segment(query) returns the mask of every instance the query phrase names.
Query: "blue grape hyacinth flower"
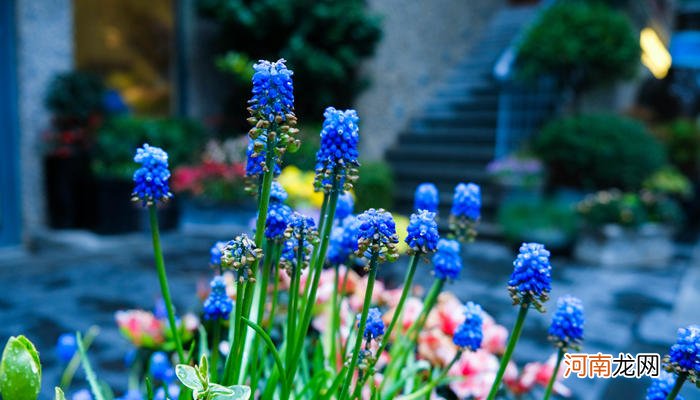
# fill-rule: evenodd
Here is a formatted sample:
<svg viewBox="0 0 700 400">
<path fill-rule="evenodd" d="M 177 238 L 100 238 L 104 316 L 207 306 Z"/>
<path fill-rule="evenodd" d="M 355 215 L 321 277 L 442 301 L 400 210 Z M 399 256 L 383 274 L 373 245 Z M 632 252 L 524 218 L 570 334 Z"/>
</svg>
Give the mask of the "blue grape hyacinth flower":
<svg viewBox="0 0 700 400">
<path fill-rule="evenodd" d="M 696 325 L 692 325 L 678 330 L 676 343 L 670 349 L 669 353 L 664 359 L 666 369 L 670 372 L 674 372 L 677 374 L 687 374 L 689 382 L 696 383 L 700 374 L 700 326 Z"/>
<path fill-rule="evenodd" d="M 57 341 L 56 348 L 56 354 L 60 361 L 64 363 L 68 363 L 73 357 L 77 350 L 77 342 L 75 334 L 69 333 L 65 333 L 60 335 Z"/>
<path fill-rule="evenodd" d="M 336 188 L 342 188 L 349 191 L 358 175 L 357 169 L 359 165 L 358 159 L 359 127 L 359 118 L 355 110 L 338 110 L 329 106 L 324 113 L 324 121 L 321 132 L 320 147 L 316 156 L 316 171 L 315 184 L 316 190 L 322 190 L 328 193 L 336 183 Z"/>
<path fill-rule="evenodd" d="M 265 228 L 265 237 L 271 241 L 279 241 L 283 240 L 287 227 L 290 222 L 291 217 L 293 213 L 292 209 L 286 205 L 274 202 L 270 204 L 268 211 Z"/>
<path fill-rule="evenodd" d="M 203 318 L 206 320 L 215 320 L 228 319 L 229 316 L 233 308 L 233 302 L 228 296 L 226 290 L 226 285 L 223 278 L 220 276 L 215 276 L 210 283 L 211 291 L 208 297 L 204 302 L 203 307 Z"/>
<path fill-rule="evenodd" d="M 472 241 L 476 236 L 476 225 L 480 218 L 481 214 L 481 191 L 479 186 L 473 183 L 459 183 L 455 188 L 450 217 L 450 228 L 460 240 Z"/>
<path fill-rule="evenodd" d="M 291 216 L 284 236 L 285 240 L 283 244 L 280 260 L 280 266 L 287 269 L 298 268 L 302 269 L 308 267 L 310 262 L 314 244 L 318 242 L 318 233 L 313 218 L 302 214 L 298 212 L 293 212 Z M 302 258 L 302 265 L 298 265 L 298 258 L 300 251 Z"/>
<path fill-rule="evenodd" d="M 509 291 L 513 300 L 514 304 L 531 304 L 540 311 L 544 313 L 543 303 L 547 301 L 549 297 L 548 295 L 551 290 L 551 275 L 550 252 L 545 249 L 544 245 L 537 243 L 523 243 L 519 249 L 519 253 L 514 262 L 514 270 L 508 282 Z"/>
<path fill-rule="evenodd" d="M 458 278 L 463 267 L 460 252 L 460 244 L 458 241 L 449 239 L 439 239 L 437 247 L 437 251 L 433 257 L 434 275 L 439 279 L 449 279 L 454 280 Z"/>
<path fill-rule="evenodd" d="M 394 219 L 390 213 L 382 209 L 369 209 L 358 216 L 358 244 L 356 254 L 361 257 L 367 255 L 376 255 L 379 262 L 394 261 L 398 258 L 398 251 L 397 247 L 398 241 Z"/>
<path fill-rule="evenodd" d="M 382 317 L 382 315 L 378 308 L 374 307 L 368 310 L 366 326 L 363 334 L 366 340 L 371 341 L 369 340 L 375 339 L 383 335 L 385 331 L 385 326 Z M 357 325 L 359 329 L 360 319 L 361 315 L 357 314 Z"/>
<path fill-rule="evenodd" d="M 174 377 L 174 371 L 172 367 L 171 363 L 166 353 L 161 351 L 157 351 L 152 354 L 150 358 L 149 365 L 149 371 L 151 375 L 155 380 L 168 383 L 173 381 Z"/>
<path fill-rule="evenodd" d="M 274 62 L 261 60 L 253 66 L 255 72 L 252 79 L 252 97 L 249 101 L 251 114 L 260 119 L 272 122 L 277 119 L 286 120 L 289 114 L 293 113 L 294 107 L 293 81 L 292 78 L 293 72 L 286 67 L 284 58 Z"/>
<path fill-rule="evenodd" d="M 345 191 L 339 195 L 338 199 L 335 213 L 335 217 L 334 217 L 336 221 L 343 221 L 347 217 L 353 213 L 354 209 L 354 198 L 350 192 Z"/>
<path fill-rule="evenodd" d="M 288 194 L 281 184 L 277 181 L 273 181 L 271 186 L 270 197 L 270 203 L 278 203 L 280 204 L 285 202 L 288 198 Z"/>
<path fill-rule="evenodd" d="M 651 384 L 648 388 L 646 394 L 646 400 L 666 400 L 668 395 L 672 390 L 675 384 L 676 380 L 676 376 L 673 374 L 665 371 L 661 371 L 659 377 L 653 379 Z M 683 396 L 678 396 L 674 399 L 679 400 L 683 400 Z"/>
<path fill-rule="evenodd" d="M 584 312 L 582 300 L 572 296 L 568 295 L 558 299 L 557 304 L 557 309 L 554 314 L 548 332 L 549 338 L 555 345 L 563 351 L 571 349 L 578 350 L 583 340 L 584 328 Z"/>
<path fill-rule="evenodd" d="M 246 177 L 251 178 L 260 178 L 268 169 L 267 162 L 266 137 L 262 136 L 250 140 L 246 152 L 247 159 L 246 166 Z M 281 173 L 281 168 L 279 163 L 275 163 L 273 171 L 273 176 L 279 176 Z"/>
<path fill-rule="evenodd" d="M 251 266 L 254 263 L 262 257 L 262 250 L 257 247 L 253 241 L 245 234 L 240 234 L 226 244 L 221 259 L 222 267 L 235 270 L 239 273 L 239 278 L 247 276 Z"/>
<path fill-rule="evenodd" d="M 407 229 L 407 236 L 405 241 L 409 248 L 409 254 L 423 253 L 423 254 L 436 252 L 439 238 L 437 221 L 435 221 L 436 213 L 428 211 L 424 209 L 412 214 Z"/>
<path fill-rule="evenodd" d="M 346 264 L 350 258 L 355 252 L 357 248 L 359 233 L 359 222 L 355 216 L 350 215 L 343 219 L 341 223 L 332 229 L 329 244 L 326 260 L 332 265 Z"/>
<path fill-rule="evenodd" d="M 437 213 L 439 202 L 439 193 L 436 186 L 432 183 L 421 183 L 416 189 L 414 196 L 414 211 L 426 210 L 428 211 Z"/>
<path fill-rule="evenodd" d="M 210 258 L 209 262 L 210 266 L 215 267 L 221 267 L 221 259 L 226 246 L 226 242 L 220 241 L 215 242 L 210 249 Z"/>
<path fill-rule="evenodd" d="M 134 161 L 142 165 L 133 173 L 134 189 L 131 200 L 139 202 L 144 206 L 149 206 L 157 203 L 166 201 L 172 197 L 169 187 L 169 179 L 171 175 L 168 166 L 168 156 L 166 152 L 159 148 L 145 144 L 137 150 Z"/>
<path fill-rule="evenodd" d="M 144 397 L 141 392 L 137 389 L 130 389 L 121 397 L 119 397 L 115 400 L 144 400 Z"/>
<path fill-rule="evenodd" d="M 457 328 L 453 336 L 453 343 L 462 349 L 468 349 L 472 351 L 478 350 L 481 346 L 483 335 L 482 327 L 483 325 L 483 311 L 481 306 L 472 302 L 468 302 L 465 306 L 465 320 Z"/>
</svg>

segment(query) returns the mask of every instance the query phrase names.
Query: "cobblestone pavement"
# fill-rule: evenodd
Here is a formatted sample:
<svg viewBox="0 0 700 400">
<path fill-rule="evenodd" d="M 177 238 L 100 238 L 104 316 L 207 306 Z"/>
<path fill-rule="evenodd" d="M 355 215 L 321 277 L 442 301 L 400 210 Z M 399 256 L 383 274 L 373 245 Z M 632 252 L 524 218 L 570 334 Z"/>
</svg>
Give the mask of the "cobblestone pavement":
<svg viewBox="0 0 700 400">
<path fill-rule="evenodd" d="M 128 383 L 122 361 L 129 344 L 118 334 L 113 318 L 115 310 L 129 308 L 150 308 L 160 292 L 153 264 L 149 238 L 145 233 L 108 238 L 82 233 L 61 232 L 47 235 L 47 243 L 31 254 L 2 250 L 0 255 L 0 340 L 3 344 L 10 335 L 26 334 L 39 348 L 44 366 L 44 392 L 47 399 L 62 370 L 52 351 L 56 339 L 60 333 L 76 330 L 86 331 L 91 325 L 98 325 L 102 331 L 89 353 L 100 376 L 119 390 Z M 700 300 L 700 272 L 693 247 L 682 247 L 672 265 L 655 268 L 609 268 L 581 265 L 564 258 L 553 258 L 554 279 L 552 299 L 568 293 L 581 297 L 586 307 L 586 331 L 585 352 L 619 353 L 664 352 L 674 340 L 677 327 L 700 322 L 697 306 Z M 467 249 L 465 269 L 460 280 L 447 286 L 462 299 L 477 301 L 502 324 L 511 328 L 517 311 L 511 306 L 505 283 L 512 269 L 514 250 L 495 244 L 478 242 Z M 234 236 L 235 228 L 218 227 L 163 234 L 163 243 L 173 296 L 180 311 L 194 310 L 199 305 L 195 294 L 197 282 L 206 282 L 210 274 L 207 264 L 209 247 L 214 240 Z M 587 380 L 572 378 L 565 383 L 574 390 L 576 399 L 642 399 L 649 379 Z M 515 355 L 518 363 L 545 360 L 552 350 L 546 339 L 546 332 L 554 302 L 545 316 L 531 311 Z M 382 268 L 382 275 L 390 282 L 400 282 L 405 264 L 399 263 Z M 417 275 L 417 281 L 427 287 L 432 279 L 426 266 Z M 700 391 L 688 386 L 683 393 L 686 399 L 700 399 Z"/>
</svg>

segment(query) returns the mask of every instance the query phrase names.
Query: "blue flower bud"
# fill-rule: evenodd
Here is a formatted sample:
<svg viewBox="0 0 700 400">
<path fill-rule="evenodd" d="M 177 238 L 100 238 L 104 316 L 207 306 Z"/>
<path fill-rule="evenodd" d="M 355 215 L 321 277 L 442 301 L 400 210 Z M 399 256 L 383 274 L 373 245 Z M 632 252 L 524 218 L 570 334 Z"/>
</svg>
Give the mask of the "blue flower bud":
<svg viewBox="0 0 700 400">
<path fill-rule="evenodd" d="M 239 272 L 243 272 L 246 276 L 250 269 L 250 266 L 262 257 L 262 250 L 258 248 L 252 240 L 245 234 L 240 234 L 234 239 L 228 242 L 225 247 L 221 259 L 223 267 L 235 270 Z"/>
<path fill-rule="evenodd" d="M 174 376 L 174 372 L 170 361 L 166 353 L 161 351 L 157 351 L 152 354 L 150 358 L 149 367 L 149 371 L 155 380 L 163 382 L 171 382 Z"/>
<path fill-rule="evenodd" d="M 272 62 L 261 60 L 254 65 L 254 74 L 252 80 L 253 85 L 252 92 L 252 97 L 249 102 L 251 112 L 255 117 L 272 122 L 277 119 L 286 120 L 288 114 L 293 113 L 294 105 L 293 83 L 292 78 L 293 72 L 286 67 L 284 58 L 276 62 Z"/>
<path fill-rule="evenodd" d="M 266 220 L 265 233 L 266 238 L 271 241 L 279 241 L 283 239 L 292 214 L 292 210 L 289 206 L 275 202 L 270 204 Z"/>
<path fill-rule="evenodd" d="M 345 191 L 339 195 L 336 208 L 335 215 L 335 221 L 341 221 L 345 219 L 345 218 L 353 213 L 354 207 L 354 199 L 351 193 Z"/>
<path fill-rule="evenodd" d="M 565 351 L 569 349 L 578 350 L 583 339 L 584 318 L 583 305 L 581 300 L 575 297 L 567 295 L 558 299 L 557 304 L 557 309 L 555 312 L 548 332 L 550 340 L 558 347 Z"/>
<path fill-rule="evenodd" d="M 208 297 L 204 302 L 203 307 L 203 316 L 205 320 L 213 320 L 228 319 L 229 316 L 233 308 L 233 302 L 228 296 L 226 290 L 226 284 L 221 276 L 217 276 L 210 282 L 211 291 Z"/>
<path fill-rule="evenodd" d="M 283 245 L 280 261 L 280 266 L 287 269 L 298 268 L 304 269 L 309 265 L 314 244 L 318 241 L 318 233 L 315 227 L 315 223 L 312 218 L 297 212 L 293 212 L 285 234 L 286 239 Z M 299 252 L 301 252 L 302 261 L 302 265 L 298 265 L 298 260 Z"/>
<path fill-rule="evenodd" d="M 56 350 L 57 357 L 64 363 L 68 363 L 72 359 L 74 355 L 77 350 L 77 343 L 76 339 L 75 334 L 69 333 L 65 333 L 60 335 L 57 341 Z"/>
<path fill-rule="evenodd" d="M 651 384 L 647 390 L 646 395 L 646 400 L 666 400 L 668 395 L 672 390 L 675 384 L 676 380 L 676 376 L 673 374 L 665 371 L 661 371 L 659 377 L 653 379 Z M 677 396 L 675 400 L 683 400 L 683 396 Z"/>
<path fill-rule="evenodd" d="M 221 267 L 221 259 L 226 246 L 226 242 L 221 241 L 217 241 L 210 249 L 210 260 L 209 262 L 212 267 Z"/>
<path fill-rule="evenodd" d="M 481 200 L 480 187 L 473 183 L 464 184 L 459 182 L 455 189 L 451 211 L 450 220 L 450 228 L 460 240 L 472 241 L 476 236 L 476 224 L 480 218 L 481 208 Z"/>
<path fill-rule="evenodd" d="M 439 279 L 447 279 L 454 280 L 458 278 L 463 267 L 460 252 L 460 244 L 456 240 L 446 239 L 439 239 L 437 246 L 437 251 L 433 257 L 434 275 Z"/>
<path fill-rule="evenodd" d="M 534 305 L 539 311 L 544 311 L 542 304 L 548 300 L 548 295 L 551 290 L 551 277 L 550 252 L 545 249 L 544 245 L 536 243 L 523 243 L 520 248 L 519 253 L 514 263 L 514 270 L 508 282 L 509 290 L 515 305 L 528 303 Z"/>
<path fill-rule="evenodd" d="M 368 310 L 367 319 L 364 334 L 365 339 L 369 341 L 370 340 L 375 339 L 383 335 L 385 331 L 385 326 L 382 317 L 381 313 L 378 308 L 374 307 Z M 357 316 L 357 325 L 359 329 L 361 316 L 359 313 Z"/>
<path fill-rule="evenodd" d="M 416 213 L 412 214 L 407 229 L 407 235 L 405 242 L 408 244 L 410 253 L 431 253 L 436 251 L 439 238 L 438 227 L 435 220 L 436 214 L 425 210 L 421 210 Z"/>
<path fill-rule="evenodd" d="M 270 203 L 283 203 L 287 200 L 288 196 L 286 191 L 281 184 L 277 181 L 273 181 L 271 186 L 270 197 Z"/>
<path fill-rule="evenodd" d="M 483 336 L 482 327 L 483 323 L 482 308 L 478 305 L 472 302 L 468 302 L 465 307 L 465 319 L 463 323 L 458 326 L 453 336 L 453 340 L 454 344 L 463 349 L 468 349 L 472 351 L 478 350 L 481 346 Z"/>
<path fill-rule="evenodd" d="M 421 183 L 416 189 L 414 197 L 414 211 L 425 210 L 437 213 L 438 209 L 439 201 L 439 193 L 436 187 L 433 183 Z"/>
<path fill-rule="evenodd" d="M 167 153 L 158 147 L 154 147 L 144 144 L 143 147 L 138 149 L 134 158 L 135 162 L 142 165 L 134 172 L 133 179 L 135 186 L 132 195 L 132 200 L 141 202 L 142 206 L 149 206 L 169 199 L 173 196 L 170 191 L 168 182 L 171 175 L 168 166 L 168 157 Z"/>
<path fill-rule="evenodd" d="M 317 190 L 323 190 L 327 192 L 332 188 L 335 180 L 338 186 L 350 191 L 353 183 L 357 178 L 357 168 L 359 167 L 358 156 L 359 128 L 358 124 L 359 118 L 355 110 L 338 110 L 329 106 L 324 113 L 325 119 L 322 128 L 320 146 L 316 158 L 316 171 L 315 186 Z"/>
<path fill-rule="evenodd" d="M 395 223 L 391 214 L 383 209 L 369 209 L 357 217 L 359 223 L 358 246 L 356 252 L 357 256 L 364 256 L 366 253 L 378 256 L 378 261 L 395 261 L 398 257 L 398 252 L 397 248 L 398 238 L 396 231 Z"/>
<path fill-rule="evenodd" d="M 689 380 L 694 384 L 700 376 L 700 326 L 696 325 L 691 325 L 678 330 L 676 343 L 670 349 L 669 355 L 666 358 L 666 369 L 677 373 L 687 373 Z"/>
</svg>

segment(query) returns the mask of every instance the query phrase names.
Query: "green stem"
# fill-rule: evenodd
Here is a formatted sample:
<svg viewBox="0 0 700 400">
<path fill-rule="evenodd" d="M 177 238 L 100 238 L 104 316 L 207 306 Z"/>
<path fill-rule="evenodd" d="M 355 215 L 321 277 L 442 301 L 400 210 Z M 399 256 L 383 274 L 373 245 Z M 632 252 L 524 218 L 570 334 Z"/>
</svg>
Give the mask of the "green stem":
<svg viewBox="0 0 700 400">
<path fill-rule="evenodd" d="M 164 260 L 161 247 L 157 214 L 157 209 L 155 205 L 151 205 L 149 208 L 150 226 L 151 230 L 155 261 L 162 295 L 166 307 L 172 336 L 175 343 L 178 359 L 180 363 L 185 363 L 184 352 L 180 337 L 178 333 L 175 315 L 171 297 L 166 273 Z"/>
<path fill-rule="evenodd" d="M 65 391 L 68 391 L 73 378 L 77 370 L 80 365 L 80 355 L 76 352 L 71 359 L 65 369 L 61 377 L 59 387 Z M 83 343 L 86 351 L 90 348 L 91 344 L 99 333 L 99 328 L 96 326 L 91 326 L 86 333 L 85 337 L 83 339 Z M 135 361 L 134 364 L 138 364 Z"/>
<path fill-rule="evenodd" d="M 273 242 L 267 242 L 266 245 L 265 256 L 263 266 L 261 285 L 258 287 L 257 314 L 255 321 L 258 324 L 263 324 L 264 313 L 267 294 L 267 289 L 271 271 L 270 271 L 272 263 L 276 250 L 277 244 Z M 258 366 L 261 370 L 264 365 L 259 365 L 265 361 L 265 354 L 258 360 L 259 352 L 259 337 L 255 336 L 252 341 L 251 350 L 252 358 L 248 358 L 246 362 L 250 362 L 251 374 L 253 377 L 257 376 Z M 251 390 L 254 394 L 257 381 L 251 381 Z"/>
<path fill-rule="evenodd" d="M 236 301 L 234 305 L 234 318 L 232 322 L 234 328 L 233 333 L 233 339 L 230 350 L 225 363 L 223 379 L 222 380 L 222 384 L 226 386 L 232 385 L 237 379 L 234 363 L 240 362 L 238 355 L 238 348 L 241 335 L 242 319 L 242 310 L 243 306 L 241 303 L 240 294 L 242 290 L 243 283 L 237 279 L 236 282 L 236 295 L 237 293 Z"/>
<path fill-rule="evenodd" d="M 274 273 L 274 279 L 272 297 L 272 301 L 270 313 L 268 320 L 267 325 L 264 325 L 271 329 L 274 322 L 274 318 L 276 311 L 278 300 L 280 275 L 279 274 L 279 264 L 278 266 L 280 255 L 280 246 L 277 246 L 277 251 L 274 256 L 275 258 L 273 263 Z"/>
<path fill-rule="evenodd" d="M 299 272 L 298 265 L 293 265 L 291 271 L 291 280 L 289 294 L 289 301 L 287 313 L 287 334 L 285 339 L 288 345 L 286 349 L 286 365 L 288 372 L 294 362 L 294 341 L 296 330 L 297 302 L 299 295 Z M 303 247 L 300 246 L 299 251 L 303 252 Z"/>
<path fill-rule="evenodd" d="M 343 400 L 348 392 L 354 371 L 358 360 L 366 325 L 368 312 L 371 304 L 373 288 L 377 272 L 377 264 L 378 256 L 377 252 L 373 252 L 369 265 L 369 273 L 367 286 L 364 300 L 363 307 L 353 352 L 348 368 L 348 372 L 346 376 L 340 393 L 339 400 Z"/>
<path fill-rule="evenodd" d="M 677 397 L 680 392 L 680 391 L 688 376 L 688 372 L 681 372 L 683 373 L 679 373 L 677 377 L 674 385 L 672 390 L 668 395 L 665 400 L 673 400 Z"/>
<path fill-rule="evenodd" d="M 337 341 L 336 339 L 338 334 L 340 313 L 338 303 L 339 305 L 339 292 L 338 288 L 339 284 L 339 267 L 336 263 L 334 266 L 334 285 L 332 297 L 331 314 L 332 323 L 330 333 L 330 355 L 331 365 L 334 370 L 336 369 L 337 361 L 337 353 L 336 349 Z"/>
<path fill-rule="evenodd" d="M 262 339 L 268 349 L 271 353 L 278 369 L 280 372 L 279 377 L 284 393 L 287 389 L 288 385 L 284 375 L 284 368 L 280 357 L 269 335 L 258 325 L 251 321 L 246 318 L 242 318 L 243 322 L 256 332 Z"/>
<path fill-rule="evenodd" d="M 560 348 L 558 352 L 556 363 L 554 368 L 553 373 L 549 381 L 544 395 L 543 400 L 549 400 L 553 389 L 554 384 L 557 379 L 558 372 L 560 368 L 560 365 L 564 355 L 564 351 Z"/>
<path fill-rule="evenodd" d="M 438 377 L 417 391 L 408 395 L 400 397 L 399 400 L 414 400 L 427 395 L 441 383 L 447 375 L 454 364 L 458 361 L 462 354 L 462 350 L 458 350 L 456 354 L 448 365 L 443 369 Z"/>
<path fill-rule="evenodd" d="M 221 334 L 221 328 L 219 319 L 217 319 L 212 322 L 212 341 L 210 353 L 211 353 L 211 363 L 210 370 L 211 380 L 214 382 L 218 382 L 218 368 L 219 350 L 219 346 Z"/>
<path fill-rule="evenodd" d="M 314 261 L 313 269 L 310 273 L 309 278 L 311 278 L 311 272 L 313 272 L 313 277 L 309 284 L 311 285 L 309 295 L 304 304 L 301 322 L 296 337 L 299 343 L 291 344 L 294 348 L 294 360 L 298 359 L 301 353 L 303 346 L 303 341 L 311 321 L 312 313 L 316 300 L 317 292 L 322 268 L 328 248 L 332 224 L 324 224 L 319 250 L 317 256 Z M 331 221 L 334 217 L 339 193 L 334 185 L 330 192 L 330 196 L 328 205 L 327 220 Z M 296 368 L 294 366 L 291 370 L 287 371 L 290 376 L 291 381 L 296 372 Z"/>
<path fill-rule="evenodd" d="M 80 332 L 76 332 L 76 341 L 78 346 L 78 350 L 81 360 L 83 368 L 85 372 L 86 379 L 88 380 L 93 395 L 96 400 L 105 400 L 105 397 L 102 391 L 102 387 L 99 382 L 89 361 L 82 338 Z"/>
<path fill-rule="evenodd" d="M 523 325 L 530 305 L 527 301 L 520 305 L 520 309 L 512 332 L 503 356 L 501 359 L 499 369 L 496 376 L 487 399 L 490 400 L 494 400 L 499 389 L 506 369 L 518 340 L 522 331 Z"/>
</svg>

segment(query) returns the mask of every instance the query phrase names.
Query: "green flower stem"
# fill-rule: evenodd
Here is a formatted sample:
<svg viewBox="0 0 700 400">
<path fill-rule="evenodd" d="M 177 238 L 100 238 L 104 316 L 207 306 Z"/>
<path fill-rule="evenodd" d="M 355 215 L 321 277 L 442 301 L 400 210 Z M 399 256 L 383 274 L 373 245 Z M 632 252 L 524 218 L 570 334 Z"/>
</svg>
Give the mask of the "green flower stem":
<svg viewBox="0 0 700 400">
<path fill-rule="evenodd" d="M 411 256 L 408 266 L 401 295 L 398 303 L 396 307 L 391 321 L 384 334 L 380 345 L 376 353 L 376 357 L 370 366 L 371 369 L 375 365 L 388 343 L 394 328 L 400 320 L 405 302 L 412 287 L 412 284 L 417 267 L 421 254 L 422 253 L 416 253 Z M 368 379 L 366 375 L 362 385 Z"/>
<path fill-rule="evenodd" d="M 323 231 L 324 226 L 327 219 L 326 217 L 328 204 L 329 200 L 329 194 L 325 192 L 324 192 L 322 204 L 320 211 L 318 227 L 319 231 Z"/>
<path fill-rule="evenodd" d="M 212 329 L 212 341 L 210 350 L 211 356 L 210 373 L 212 382 L 218 382 L 218 368 L 219 350 L 219 346 L 221 335 L 221 326 L 218 318 L 211 323 Z"/>
<path fill-rule="evenodd" d="M 279 377 L 283 392 L 287 392 L 289 385 L 285 379 L 284 372 L 284 368 L 280 357 L 269 335 L 257 324 L 251 321 L 246 318 L 242 318 L 243 322 L 256 332 L 262 339 L 268 349 L 273 356 L 277 369 L 280 373 Z"/>
<path fill-rule="evenodd" d="M 419 334 L 427 320 L 428 315 L 431 312 L 444 285 L 445 279 L 436 279 L 425 298 L 423 308 L 416 320 L 411 326 L 402 340 L 392 347 L 390 357 L 391 361 L 386 370 L 385 377 L 379 389 L 382 390 L 388 382 L 392 380 L 396 375 L 400 373 L 402 369 L 407 357 L 411 354 L 417 340 Z"/>
<path fill-rule="evenodd" d="M 80 355 L 76 352 L 71 359 L 62 374 L 60 381 L 59 387 L 64 391 L 68 391 L 73 378 L 77 370 L 80 365 Z M 86 351 L 90 348 L 91 344 L 99 333 L 99 327 L 95 326 L 91 326 L 86 333 L 83 339 L 83 344 Z"/>
<path fill-rule="evenodd" d="M 340 323 L 339 298 L 339 290 L 338 288 L 340 279 L 339 276 L 339 267 L 336 263 L 334 266 L 334 284 L 332 297 L 331 314 L 330 345 L 330 353 L 331 367 L 335 370 L 337 363 L 337 337 Z"/>
<path fill-rule="evenodd" d="M 499 389 L 506 369 L 518 340 L 521 334 L 524 323 L 530 304 L 529 302 L 523 302 L 520 306 L 520 308 L 515 325 L 511 334 L 503 356 L 501 359 L 499 369 L 487 399 L 490 400 L 494 400 Z"/>
<path fill-rule="evenodd" d="M 157 213 L 157 209 L 155 205 L 150 205 L 149 210 L 150 224 L 155 261 L 159 280 L 161 291 L 167 312 L 171 331 L 180 363 L 186 363 L 180 336 L 178 333 L 175 315 L 169 288 L 165 265 L 161 247 Z"/>
<path fill-rule="evenodd" d="M 330 223 L 324 225 L 318 253 L 314 261 L 312 270 L 310 274 L 313 272 L 313 279 L 309 274 L 310 282 L 310 293 L 304 304 L 301 322 L 296 337 L 299 343 L 290 343 L 294 348 L 294 360 L 298 359 L 301 353 L 303 346 L 303 341 L 311 321 L 312 313 L 315 303 L 322 269 L 329 243 L 330 235 L 332 224 Z M 327 220 L 332 222 L 335 214 L 339 193 L 335 185 L 330 192 L 330 196 L 328 205 Z M 296 367 L 287 371 L 290 375 L 288 380 L 292 381 L 292 377 L 296 374 Z"/>
<path fill-rule="evenodd" d="M 553 389 L 554 384 L 556 381 L 557 377 L 564 354 L 564 350 L 560 348 L 557 355 L 557 358 L 553 373 L 549 381 L 544 395 L 543 400 L 549 400 Z"/>
<path fill-rule="evenodd" d="M 453 358 L 449 364 L 443 369 L 438 377 L 417 391 L 408 395 L 400 397 L 396 400 L 415 400 L 426 396 L 430 394 L 432 390 L 436 388 L 445 378 L 454 364 L 459 360 L 462 354 L 462 350 L 458 350 Z"/>
<path fill-rule="evenodd" d="M 277 246 L 277 251 L 274 255 L 274 260 L 272 268 L 274 268 L 274 277 L 272 297 L 272 302 L 271 306 L 270 313 L 267 323 L 263 327 L 272 327 L 276 313 L 277 303 L 278 305 L 279 285 L 280 278 L 279 271 L 279 262 L 281 247 Z"/>
<path fill-rule="evenodd" d="M 357 365 L 363 337 L 366 326 L 367 318 L 372 298 L 372 294 L 377 272 L 378 254 L 373 251 L 369 266 L 369 273 L 367 286 L 361 315 L 352 355 L 348 368 L 348 372 L 346 376 L 338 399 L 343 400 L 348 392 L 354 371 Z"/>
<path fill-rule="evenodd" d="M 80 332 L 76 332 L 76 341 L 78 346 L 78 350 L 82 363 L 86 378 L 90 386 L 92 393 L 95 400 L 105 400 L 105 397 L 102 391 L 102 387 L 99 382 L 93 370 L 87 355 L 85 346 L 81 336 Z"/>
<path fill-rule="evenodd" d="M 224 372 L 222 379 L 222 384 L 225 386 L 230 386 L 238 379 L 235 375 L 235 368 L 234 363 L 238 363 L 240 360 L 238 357 L 238 344 L 241 335 L 242 317 L 242 310 L 243 306 L 241 303 L 239 294 L 242 292 L 242 287 L 244 284 L 240 280 L 236 280 L 236 292 L 237 296 L 236 301 L 234 304 L 234 319 L 229 323 L 233 324 L 233 338 L 228 356 L 225 363 Z"/>
<path fill-rule="evenodd" d="M 300 281 L 298 264 L 292 265 L 291 274 L 291 280 L 289 292 L 289 301 L 287 313 L 287 333 L 285 339 L 288 345 L 286 349 L 286 367 L 288 371 L 296 362 L 294 358 L 294 346 L 295 340 L 298 308 L 299 288 Z M 299 246 L 298 253 L 301 253 L 303 258 L 303 246 Z"/>
<path fill-rule="evenodd" d="M 680 391 L 688 376 L 688 372 L 681 372 L 683 373 L 679 373 L 677 377 L 674 385 L 673 388 L 666 398 L 666 400 L 673 400 L 677 397 L 680 392 Z"/>
</svg>

